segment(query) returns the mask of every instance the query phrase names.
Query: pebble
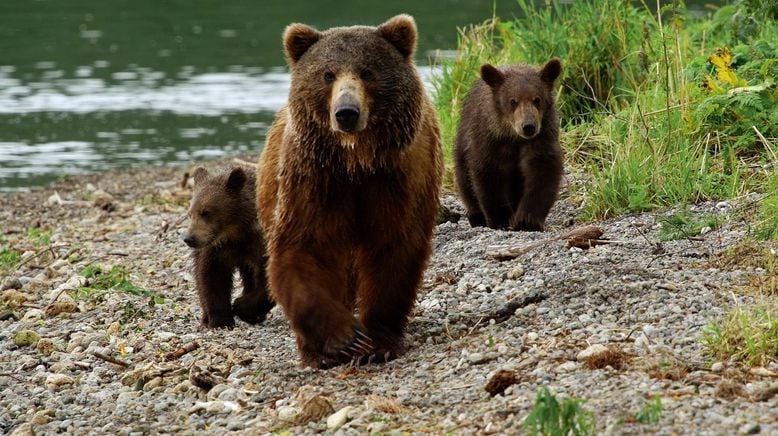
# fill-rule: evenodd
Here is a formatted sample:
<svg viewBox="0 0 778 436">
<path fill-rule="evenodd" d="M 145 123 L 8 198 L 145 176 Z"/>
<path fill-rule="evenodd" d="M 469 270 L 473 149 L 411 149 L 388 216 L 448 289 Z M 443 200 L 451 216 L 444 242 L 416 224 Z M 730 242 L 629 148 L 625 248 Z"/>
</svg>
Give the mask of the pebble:
<svg viewBox="0 0 778 436">
<path fill-rule="evenodd" d="M 45 384 L 46 388 L 54 391 L 59 390 L 68 385 L 71 385 L 75 383 L 74 379 L 64 374 L 51 374 L 46 377 Z"/>
<path fill-rule="evenodd" d="M 602 344 L 594 344 L 579 352 L 576 357 L 576 361 L 582 361 L 604 353 L 608 351 L 608 347 Z"/>
<path fill-rule="evenodd" d="M 277 415 L 279 420 L 290 422 L 296 421 L 297 417 L 303 412 L 299 407 L 290 405 L 284 405 L 277 408 Z"/>
<path fill-rule="evenodd" d="M 334 413 L 327 418 L 327 428 L 330 430 L 336 430 L 343 426 L 351 416 L 351 415 L 354 410 L 354 406 L 347 406 Z"/>
<path fill-rule="evenodd" d="M 722 362 L 714 362 L 711 366 L 711 371 L 715 373 L 719 373 L 723 370 L 724 366 Z"/>
</svg>

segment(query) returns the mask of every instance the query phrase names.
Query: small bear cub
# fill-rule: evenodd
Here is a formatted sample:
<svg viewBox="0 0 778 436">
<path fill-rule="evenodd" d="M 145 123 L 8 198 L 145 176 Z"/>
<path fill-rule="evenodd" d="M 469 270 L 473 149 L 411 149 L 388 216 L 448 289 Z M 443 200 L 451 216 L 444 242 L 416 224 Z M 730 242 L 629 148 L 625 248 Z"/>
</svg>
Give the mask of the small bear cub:
<svg viewBox="0 0 778 436">
<path fill-rule="evenodd" d="M 258 223 L 255 198 L 255 175 L 238 167 L 212 175 L 204 167 L 197 167 L 193 173 L 194 191 L 189 210 L 190 225 L 183 239 L 186 244 L 193 249 L 194 272 L 202 313 L 201 324 L 208 328 L 234 327 L 234 314 L 247 323 L 260 324 L 274 305 L 269 293 L 265 276 L 266 256 L 264 239 Z M 239 271 L 243 286 L 243 293 L 231 304 L 234 269 Z"/>
<path fill-rule="evenodd" d="M 559 143 L 559 121 L 553 91 L 555 81 L 561 73 L 561 62 L 557 59 L 552 59 L 540 68 L 523 65 L 496 67 L 485 63 L 481 68 L 481 79 L 476 82 L 463 103 L 462 115 L 455 142 L 455 180 L 471 225 L 502 229 L 537 231 L 543 230 L 546 218 L 557 197 L 563 170 L 563 152 Z"/>
</svg>

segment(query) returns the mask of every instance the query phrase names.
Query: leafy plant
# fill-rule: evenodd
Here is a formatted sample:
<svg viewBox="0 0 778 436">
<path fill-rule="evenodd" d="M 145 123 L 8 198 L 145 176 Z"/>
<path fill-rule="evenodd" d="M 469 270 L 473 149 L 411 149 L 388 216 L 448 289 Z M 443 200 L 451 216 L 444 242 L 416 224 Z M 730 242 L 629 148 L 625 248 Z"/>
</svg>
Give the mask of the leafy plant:
<svg viewBox="0 0 778 436">
<path fill-rule="evenodd" d="M 635 414 L 636 421 L 643 424 L 656 424 L 662 419 L 662 407 L 661 396 L 656 395 L 651 402 L 648 403 Z"/>
<path fill-rule="evenodd" d="M 750 366 L 764 366 L 771 362 L 778 362 L 778 306 L 774 300 L 768 299 L 765 303 L 759 304 L 735 307 L 722 321 L 714 321 L 704 328 L 702 341 L 707 346 L 709 354 L 720 360 L 734 359 Z"/>
<path fill-rule="evenodd" d="M 668 241 L 682 239 L 694 236 L 700 235 L 704 228 L 711 230 L 718 228 L 720 224 L 718 217 L 712 214 L 704 214 L 698 218 L 693 216 L 686 207 L 678 212 L 666 217 L 659 219 L 661 226 L 659 233 L 659 239 L 662 241 Z"/>
<path fill-rule="evenodd" d="M 21 258 L 21 254 L 17 251 L 13 249 L 9 248 L 3 248 L 0 252 L 0 269 L 7 270 L 13 267 L 19 262 Z"/>
<path fill-rule="evenodd" d="M 164 302 L 164 299 L 158 296 L 152 291 L 141 287 L 131 282 L 129 278 L 129 274 L 126 269 L 120 266 L 116 265 L 106 272 L 101 265 L 97 264 L 87 265 L 81 272 L 81 275 L 87 279 L 87 286 L 80 287 L 76 292 L 76 298 L 89 299 L 94 299 L 99 297 L 108 292 L 121 292 L 133 295 L 150 298 L 150 305 Z"/>
<path fill-rule="evenodd" d="M 32 242 L 35 247 L 42 247 L 50 244 L 51 240 L 51 232 L 42 230 L 41 228 L 36 227 L 28 229 L 27 234 L 28 239 Z"/>
<path fill-rule="evenodd" d="M 566 398 L 560 403 L 545 385 L 538 390 L 534 407 L 524 422 L 524 426 L 532 435 L 548 435 L 552 436 L 577 435 L 591 435 L 595 427 L 595 422 L 593 414 L 583 409 L 581 400 L 573 398 Z"/>
</svg>

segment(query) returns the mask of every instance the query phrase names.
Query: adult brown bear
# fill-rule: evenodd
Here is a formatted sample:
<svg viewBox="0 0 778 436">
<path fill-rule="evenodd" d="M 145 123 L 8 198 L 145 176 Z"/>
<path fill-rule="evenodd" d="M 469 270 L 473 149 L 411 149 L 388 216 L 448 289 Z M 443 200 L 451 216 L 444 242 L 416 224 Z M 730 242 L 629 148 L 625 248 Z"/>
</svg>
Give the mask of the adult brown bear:
<svg viewBox="0 0 778 436">
<path fill-rule="evenodd" d="M 547 216 L 557 197 L 563 170 L 563 152 L 559 143 L 559 119 L 553 93 L 554 83 L 562 70 L 559 59 L 552 59 L 539 69 L 524 64 L 498 68 L 486 63 L 481 69 L 481 79 L 477 80 L 464 102 L 455 144 L 455 171 L 457 187 L 466 209 L 471 226 L 487 226 L 491 228 L 508 228 L 514 230 L 542 230 Z"/>
<path fill-rule="evenodd" d="M 355 26 L 319 31 L 302 24 L 292 24 L 284 31 L 283 42 L 292 77 L 288 103 L 277 115 L 260 158 L 257 199 L 260 221 L 268 240 L 268 280 L 271 291 L 293 327 L 303 364 L 313 367 L 327 367 L 355 360 L 362 362 L 390 360 L 403 351 L 403 334 L 429 257 L 443 169 L 438 121 L 413 62 L 417 32 L 413 18 L 400 14 L 377 27 Z"/>
</svg>

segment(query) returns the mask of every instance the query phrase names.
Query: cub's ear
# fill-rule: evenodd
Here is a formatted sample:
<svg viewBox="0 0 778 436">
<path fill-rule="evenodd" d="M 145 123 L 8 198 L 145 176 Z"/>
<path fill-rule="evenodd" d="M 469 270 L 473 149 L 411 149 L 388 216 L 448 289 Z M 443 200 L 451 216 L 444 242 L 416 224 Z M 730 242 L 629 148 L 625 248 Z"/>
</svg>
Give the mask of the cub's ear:
<svg viewBox="0 0 778 436">
<path fill-rule="evenodd" d="M 550 60 L 541 68 L 540 73 L 541 80 L 549 84 L 553 84 L 555 80 L 559 77 L 562 68 L 560 60 L 556 58 Z"/>
<path fill-rule="evenodd" d="M 239 167 L 235 167 L 230 173 L 228 179 L 226 183 L 226 187 L 227 191 L 235 193 L 239 192 L 243 187 L 247 179 L 247 176 L 243 169 Z"/>
<path fill-rule="evenodd" d="M 492 88 L 497 88 L 503 84 L 505 80 L 505 75 L 498 69 L 490 64 L 484 64 L 481 68 L 481 78 Z"/>
<path fill-rule="evenodd" d="M 286 56 L 290 66 L 293 66 L 310 48 L 314 44 L 321 39 L 322 34 L 312 27 L 299 23 L 295 23 L 286 27 L 283 36 L 283 42 Z"/>
<path fill-rule="evenodd" d="M 205 180 L 209 175 L 208 171 L 203 167 L 198 166 L 194 171 L 192 176 L 194 181 L 195 185 L 198 185 L 204 182 Z"/>
<path fill-rule="evenodd" d="M 377 27 L 376 31 L 383 38 L 395 47 L 406 60 L 412 57 L 416 48 L 417 28 L 414 19 L 410 15 L 402 14 L 394 17 Z"/>
</svg>

